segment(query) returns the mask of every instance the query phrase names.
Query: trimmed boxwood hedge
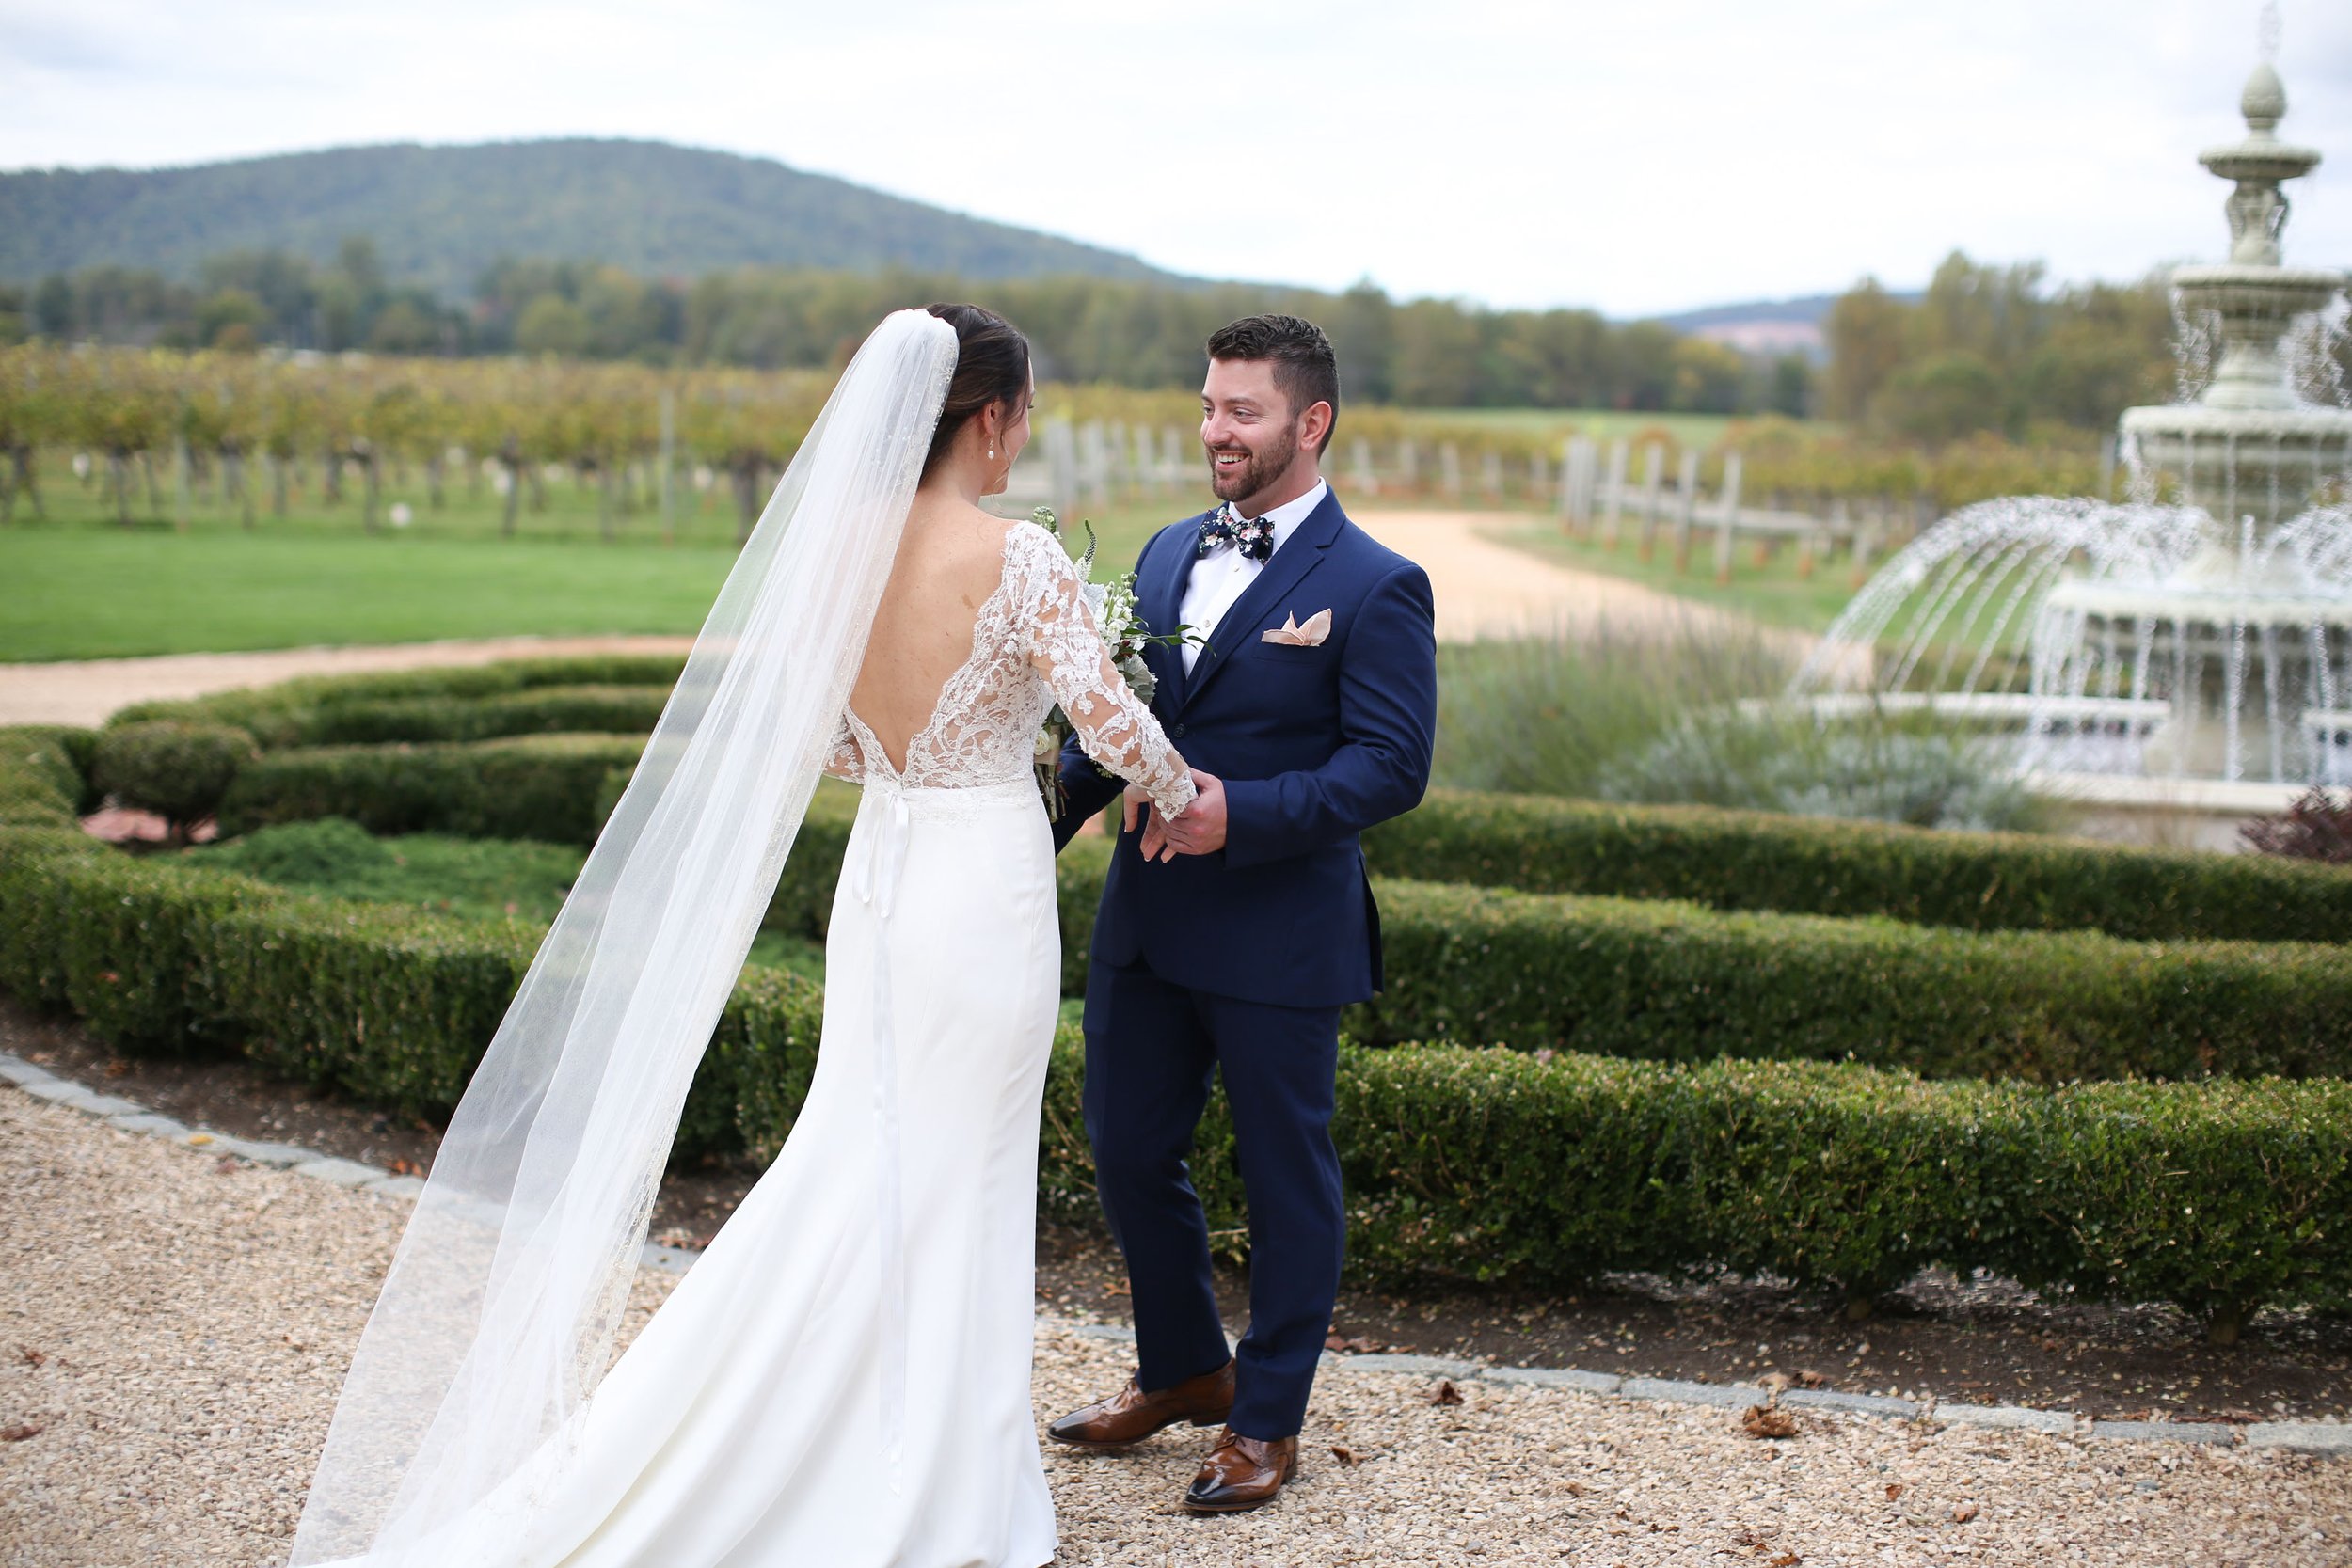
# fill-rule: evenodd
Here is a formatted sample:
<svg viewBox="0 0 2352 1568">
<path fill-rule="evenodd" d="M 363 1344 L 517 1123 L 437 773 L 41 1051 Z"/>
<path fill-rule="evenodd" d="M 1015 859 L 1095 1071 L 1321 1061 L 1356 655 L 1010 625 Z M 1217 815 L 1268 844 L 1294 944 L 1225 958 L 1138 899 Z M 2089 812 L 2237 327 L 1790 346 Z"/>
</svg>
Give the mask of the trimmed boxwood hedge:
<svg viewBox="0 0 2352 1568">
<path fill-rule="evenodd" d="M 2221 1075 L 2344 1076 L 2352 1067 L 2352 956 L 2326 943 L 2128 942 L 2088 931 L 1969 933 L 1882 920 L 1722 912 L 1692 904 L 1561 896 L 1386 880 L 1377 883 L 1388 972 L 1386 991 L 1346 1014 L 1347 1031 L 1369 1044 L 1437 1039 L 1687 1061 L 1724 1055 L 1859 1060 L 1940 1077 L 2104 1078 Z M 853 790 L 820 788 L 766 920 L 771 927 L 820 940 L 856 802 Z M 1112 843 L 1089 833 L 1073 840 L 1057 863 L 1065 993 L 1083 993 L 1089 940 Z"/>
<path fill-rule="evenodd" d="M 2352 942 L 2352 871 L 2260 857 L 2114 847 L 2031 835 L 1947 832 L 1692 806 L 1645 806 L 1436 789 L 1420 808 L 1368 833 L 1367 851 L 1377 874 L 1405 879 L 1512 887 L 1519 891 L 1693 901 L 1715 908 L 1843 916 L 1878 914 L 1915 924 L 1979 930 L 2094 929 L 2128 939 Z M 681 665 L 675 657 L 617 656 L 290 681 L 276 687 L 135 706 L 115 717 L 115 724 L 157 718 L 246 726 L 269 749 L 368 742 L 444 742 L 559 731 L 641 734 L 649 728 Z"/>
<path fill-rule="evenodd" d="M 1349 1013 L 1348 1029 L 1368 1041 L 1446 1040 L 1690 1060 L 1724 1053 L 1862 1060 L 1938 1076 L 2015 1075 L 2051 1083 L 2074 1077 L 2344 1074 L 2352 1065 L 2352 968 L 2342 948 L 2320 943 L 2145 942 L 2078 930 L 1972 932 L 1884 920 L 1721 911 L 1677 901 L 1524 895 L 1503 889 L 1383 880 L 1378 885 L 1389 963 L 1387 992 Z M 588 843 L 595 835 L 641 749 L 632 736 L 550 736 L 459 744 L 306 748 L 271 753 L 240 775 L 221 811 L 224 832 L 332 814 L 381 833 L 425 832 Z M 818 792 L 771 905 L 768 926 L 821 941 L 856 801 L 855 790 L 829 782 Z M 1088 942 L 1111 842 L 1089 833 L 1073 842 L 1058 863 L 1066 992 L 1083 991 Z M 1422 809 L 1486 819 L 1484 807 L 1447 798 Z M 2319 888 L 2352 879 L 2317 867 Z M 1396 863 L 1375 837 L 1375 864 Z"/>
<path fill-rule="evenodd" d="M 1529 892 L 1688 900 L 1722 909 L 1845 916 L 1882 915 L 1915 924 L 1976 930 L 2090 929 L 2137 939 L 2352 942 L 2352 870 L 2267 857 L 2108 846 L 2039 835 L 1954 832 L 1695 806 L 1640 806 L 1435 789 L 1419 808 L 1367 833 L 1366 851 L 1375 874 L 1408 879 L 1509 887 Z"/>
<path fill-rule="evenodd" d="M 1427 1273 L 1562 1287 L 1611 1269 L 1738 1266 L 1867 1299 L 1932 1261 L 2115 1300 L 2174 1300 L 2226 1338 L 2259 1303 L 2352 1302 L 2352 1084 L 2336 1081 L 2034 1085 L 1928 1081 L 1852 1064 L 1718 1061 L 1698 1066 L 1447 1047 L 1343 1048 L 1336 1126 L 1353 1215 L 1351 1257 L 1359 1275 L 1385 1279 Z M 54 829 L 4 827 L 0 839 L 0 987 L 83 1010 L 94 1031 L 129 1048 L 183 1049 L 192 1036 L 241 1047 L 270 1066 L 411 1113 L 453 1104 L 529 959 L 535 930 L 292 896 L 233 877 L 197 875 L 76 845 Z M 816 1063 L 821 990 L 787 973 L 753 971 L 738 986 L 695 1080 L 675 1146 L 680 1154 L 739 1148 L 771 1154 L 787 1132 Z M 1040 1137 L 1043 1199 L 1071 1207 L 1090 1202 L 1091 1169 L 1079 1116 L 1082 1045 L 1067 1027 L 1054 1039 Z M 1194 1170 L 1219 1229 L 1239 1222 L 1240 1194 L 1228 1121 L 1213 1104 Z"/>
<path fill-rule="evenodd" d="M 1916 1030 L 1986 988 L 2033 1024 L 2033 1050 L 2006 1062 L 2061 1071 L 2063 1001 L 2121 957 L 2124 974 L 2089 1007 L 2148 1008 L 2184 986 L 2201 1018 L 2299 995 L 2307 1012 L 2336 993 L 2311 979 L 2325 949 L 2136 945 L 2086 935 L 1963 937 L 1878 922 L 1806 921 L 1396 883 L 1384 887 L 1393 984 L 1436 974 L 1413 1007 L 1549 1026 L 1575 997 L 1612 1029 L 1657 1029 L 1719 1059 L 1695 1063 L 1440 1045 L 1343 1046 L 1336 1128 L 1351 1198 L 1353 1267 L 1368 1278 L 1428 1273 L 1565 1286 L 1610 1269 L 1739 1267 L 1867 1298 L 1933 1261 L 2107 1299 L 2175 1301 L 2225 1340 L 2261 1302 L 2352 1305 L 2352 1083 L 2329 1079 L 2062 1084 L 1929 1080 L 1856 1062 L 1747 1061 L 1735 993 L 1825 1051 L 1836 1041 L 1827 1020 L 1886 992 L 1889 1016 Z M 275 1068 L 408 1112 L 453 1105 L 531 958 L 536 928 L 308 898 L 243 879 L 106 851 L 73 828 L 88 748 L 72 731 L 0 730 L 0 989 L 84 1014 L 100 1036 L 139 1051 L 235 1046 Z M 676 1151 L 774 1150 L 808 1088 L 821 1020 L 821 988 L 783 972 L 748 971 L 735 990 L 689 1095 Z M 1049 1204 L 1089 1204 L 1092 1170 L 1079 1116 L 1082 1043 L 1065 1027 L 1053 1042 L 1041 1137 L 1041 1195 Z M 855 795 L 829 787 L 811 810 L 803 876 L 779 889 L 774 922 L 819 929 Z M 1219 1229 L 1239 1223 L 1241 1196 L 1229 1121 L 1214 1099 L 1197 1148 L 1194 1175 Z M 1062 864 L 1064 922 L 1083 935 L 1109 845 L 1082 838 Z M 1579 958 L 1602 979 L 1531 986 Z M 2260 1045 L 2244 1032 L 2227 1042 L 2243 1070 Z M 1448 950 L 1414 951 L 1451 926 Z"/>
<path fill-rule="evenodd" d="M 220 832 L 228 837 L 280 822 L 342 816 L 377 833 L 436 832 L 471 837 L 529 838 L 576 844 L 592 843 L 603 821 L 597 811 L 600 788 L 611 770 L 634 767 L 644 742 L 636 736 L 556 735 L 466 743 L 301 748 L 270 752 L 240 772 L 219 809 Z"/>
<path fill-rule="evenodd" d="M 469 741 L 534 734 L 613 734 L 642 736 L 650 733 L 669 696 L 667 686 L 571 685 L 539 688 L 470 699 L 432 696 L 340 702 L 311 709 L 300 724 L 302 745 L 350 745 L 404 742 Z"/>
<path fill-rule="evenodd" d="M 1863 1060 L 1935 1076 L 2011 1076 L 2049 1082 L 2079 1077 L 2344 1074 L 2352 1064 L 2352 955 L 2318 943 L 2134 943 L 2090 932 L 1963 932 L 1883 920 L 1723 912 L 1690 904 L 1533 895 L 1422 883 L 1377 883 L 1387 957 L 1387 990 L 1350 1013 L 1349 1028 L 1372 1042 L 1438 1038 L 1682 1059 L 1729 1054 Z"/>
<path fill-rule="evenodd" d="M 110 718 L 110 725 L 155 720 L 232 724 L 250 731 L 263 746 L 274 749 L 364 738 L 336 732 L 344 724 L 370 724 L 384 739 L 432 740 L 466 737 L 439 728 L 469 722 L 442 716 L 460 705 L 514 700 L 528 712 L 520 695 L 558 688 L 652 689 L 665 695 L 684 665 L 679 656 L 612 655 L 564 658 L 521 658 L 489 664 L 334 676 L 305 676 L 263 688 L 244 689 L 195 698 L 151 701 L 126 707 Z M 410 710 L 422 727 L 416 733 L 389 733 L 389 715 L 381 705 L 424 704 Z M 374 718 L 348 717 L 373 708 Z"/>
</svg>

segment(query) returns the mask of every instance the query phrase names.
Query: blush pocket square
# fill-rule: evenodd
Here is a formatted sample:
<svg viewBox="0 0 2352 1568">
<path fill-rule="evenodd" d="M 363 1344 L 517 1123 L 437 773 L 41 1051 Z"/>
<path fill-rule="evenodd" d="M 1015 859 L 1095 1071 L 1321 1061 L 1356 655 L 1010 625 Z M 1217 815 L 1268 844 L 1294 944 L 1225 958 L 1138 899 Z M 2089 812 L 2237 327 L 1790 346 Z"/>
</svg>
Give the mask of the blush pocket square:
<svg viewBox="0 0 2352 1568">
<path fill-rule="evenodd" d="M 1303 624 L 1296 621 L 1295 614 L 1287 615 L 1283 626 L 1266 629 L 1261 636 L 1264 642 L 1295 646 L 1318 646 L 1326 641 L 1331 629 L 1332 612 L 1327 608 L 1313 614 Z"/>
</svg>

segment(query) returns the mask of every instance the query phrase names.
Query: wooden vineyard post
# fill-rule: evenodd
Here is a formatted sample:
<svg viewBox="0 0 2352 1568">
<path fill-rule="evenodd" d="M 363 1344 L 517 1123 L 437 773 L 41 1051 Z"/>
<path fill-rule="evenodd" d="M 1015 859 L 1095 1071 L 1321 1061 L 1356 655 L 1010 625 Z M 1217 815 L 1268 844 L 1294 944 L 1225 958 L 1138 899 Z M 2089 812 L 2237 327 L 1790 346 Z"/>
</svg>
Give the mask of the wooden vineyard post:
<svg viewBox="0 0 2352 1568">
<path fill-rule="evenodd" d="M 1728 585 L 1732 579 L 1734 546 L 1743 458 L 1739 451 L 1726 454 L 1721 501 L 1721 518 L 1714 547 L 1714 580 L 1720 586 Z"/>
</svg>

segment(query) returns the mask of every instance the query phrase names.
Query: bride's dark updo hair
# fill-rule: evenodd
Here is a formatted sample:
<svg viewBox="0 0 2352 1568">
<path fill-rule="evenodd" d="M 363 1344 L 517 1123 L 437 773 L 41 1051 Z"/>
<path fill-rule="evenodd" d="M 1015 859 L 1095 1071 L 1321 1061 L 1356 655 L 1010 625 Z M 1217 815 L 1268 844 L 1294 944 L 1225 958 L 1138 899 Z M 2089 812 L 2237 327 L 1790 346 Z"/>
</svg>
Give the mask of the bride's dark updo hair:
<svg viewBox="0 0 2352 1568">
<path fill-rule="evenodd" d="M 934 303 L 926 308 L 929 313 L 947 323 L 958 334 L 958 360 L 924 467 L 925 478 L 938 466 L 963 426 L 992 404 L 1001 402 L 1017 412 L 1028 391 L 1031 358 L 1028 340 L 1009 322 L 984 308 L 969 304 Z"/>
</svg>

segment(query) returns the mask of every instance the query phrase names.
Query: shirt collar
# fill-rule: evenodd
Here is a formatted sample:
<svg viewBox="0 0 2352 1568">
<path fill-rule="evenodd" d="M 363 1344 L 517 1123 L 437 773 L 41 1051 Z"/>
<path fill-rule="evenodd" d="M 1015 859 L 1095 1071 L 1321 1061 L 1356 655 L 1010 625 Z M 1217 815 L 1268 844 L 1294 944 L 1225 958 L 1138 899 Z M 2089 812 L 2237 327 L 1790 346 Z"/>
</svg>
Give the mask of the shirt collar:
<svg viewBox="0 0 2352 1568">
<path fill-rule="evenodd" d="M 1308 492 L 1290 501 L 1270 510 L 1262 515 L 1273 527 L 1273 548 L 1278 550 L 1301 523 L 1318 507 L 1328 493 L 1327 482 L 1319 478 Z"/>
</svg>

